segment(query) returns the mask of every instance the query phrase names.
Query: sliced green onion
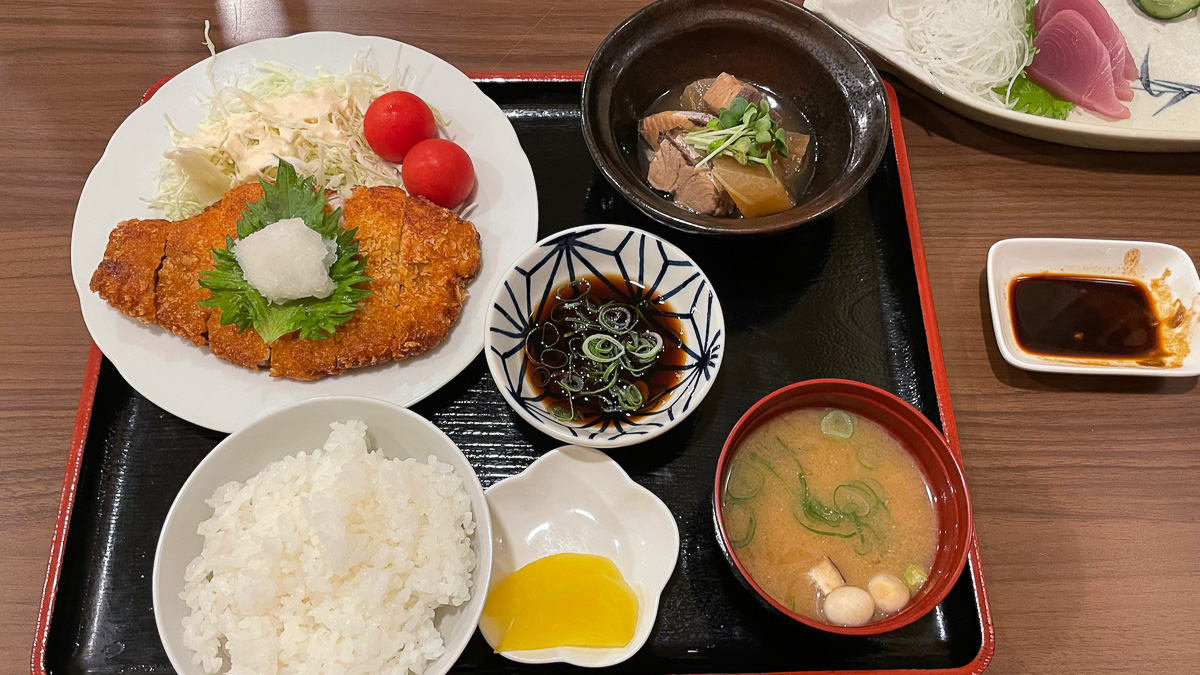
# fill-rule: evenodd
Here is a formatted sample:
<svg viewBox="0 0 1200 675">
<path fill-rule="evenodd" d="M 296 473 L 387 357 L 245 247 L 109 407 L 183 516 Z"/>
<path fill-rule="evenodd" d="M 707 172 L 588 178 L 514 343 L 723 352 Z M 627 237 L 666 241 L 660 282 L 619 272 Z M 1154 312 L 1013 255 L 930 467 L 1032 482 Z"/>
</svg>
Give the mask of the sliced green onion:
<svg viewBox="0 0 1200 675">
<path fill-rule="evenodd" d="M 831 411 L 822 418 L 820 425 L 821 431 L 826 435 L 841 439 L 847 439 L 852 436 L 854 429 L 853 419 L 847 412 L 836 409 Z"/>
<path fill-rule="evenodd" d="M 859 447 L 856 451 L 856 457 L 859 464 L 865 468 L 870 469 L 878 468 L 883 463 L 883 450 L 877 445 L 871 443 Z"/>
<path fill-rule="evenodd" d="M 871 488 L 874 493 L 882 503 L 886 500 L 887 496 L 886 490 L 880 481 L 872 477 L 863 479 L 864 483 Z"/>
<path fill-rule="evenodd" d="M 914 564 L 910 564 L 901 575 L 901 579 L 911 592 L 915 594 L 924 584 L 928 579 L 928 574 L 920 567 Z"/>
<path fill-rule="evenodd" d="M 543 349 L 541 353 L 541 361 L 540 365 L 552 369 L 558 369 L 563 367 L 569 362 L 569 355 L 565 352 L 556 348 Z"/>
<path fill-rule="evenodd" d="M 731 502 L 724 505 L 723 512 L 726 529 L 730 536 L 730 544 L 735 548 L 743 548 L 750 544 L 754 537 L 756 530 L 756 519 L 752 508 L 740 502 Z M 734 534 L 735 529 L 742 530 L 740 537 Z M 744 522 L 744 528 L 736 527 Z"/>
<path fill-rule="evenodd" d="M 810 491 L 802 466 L 794 452 L 778 435 L 777 441 L 795 465 L 795 483 L 791 482 L 791 473 L 786 477 L 771 463 L 755 452 L 749 452 L 746 460 L 733 466 L 725 488 L 726 498 L 736 501 L 745 501 L 763 487 L 756 480 L 733 472 L 738 470 L 757 469 L 749 461 L 762 468 L 755 473 L 764 481 L 767 474 L 773 476 L 792 496 L 790 512 L 794 520 L 803 528 L 818 535 L 850 539 L 855 539 L 854 550 L 861 556 L 877 550 L 882 541 L 878 531 L 871 523 L 879 524 L 879 518 L 889 518 L 890 512 L 882 496 L 882 485 L 876 480 L 851 480 L 834 489 L 832 506 L 825 504 Z"/>
<path fill-rule="evenodd" d="M 585 384 L 581 376 L 575 373 L 564 373 L 559 379 L 558 383 L 561 388 L 568 392 L 574 393 L 581 392 Z"/>
<path fill-rule="evenodd" d="M 581 350 L 586 357 L 599 363 L 609 363 L 619 359 L 626 353 L 623 345 L 613 337 L 605 334 L 593 334 L 585 338 L 581 346 Z"/>
<path fill-rule="evenodd" d="M 635 322 L 634 313 L 628 305 L 617 303 L 608 303 L 600 308 L 597 318 L 599 325 L 614 333 L 624 333 L 630 330 Z"/>
<path fill-rule="evenodd" d="M 822 530 L 812 526 L 807 523 L 805 518 L 801 518 L 796 512 L 794 506 L 791 512 L 794 520 L 805 529 L 815 534 L 826 536 L 841 538 L 848 538 L 855 537 L 858 532 L 841 532 Z"/>
<path fill-rule="evenodd" d="M 762 471 L 744 461 L 734 463 L 727 479 L 725 489 L 725 496 L 730 499 L 745 500 L 752 498 L 760 492 L 765 483 L 765 477 Z"/>
<path fill-rule="evenodd" d="M 626 411 L 634 411 L 640 409 L 644 402 L 644 398 L 640 388 L 634 383 L 629 383 L 617 391 L 617 401 L 620 408 Z"/>
<path fill-rule="evenodd" d="M 844 513 L 853 513 L 862 518 L 869 515 L 877 501 L 872 494 L 857 485 L 844 484 L 837 487 L 834 492 L 834 501 L 836 508 Z"/>
<path fill-rule="evenodd" d="M 553 297 L 557 303 L 550 312 L 550 321 L 537 325 L 528 332 L 524 346 L 530 369 L 529 380 L 539 387 L 555 386 L 566 401 L 555 416 L 579 418 L 576 397 L 596 396 L 588 405 L 607 413 L 636 413 L 647 408 L 651 391 L 644 378 L 666 350 L 665 337 L 654 330 L 655 322 L 643 311 L 642 302 L 633 304 L 615 301 L 602 301 L 592 294 L 592 283 L 586 279 L 579 279 L 557 289 Z"/>
<path fill-rule="evenodd" d="M 656 358 L 663 349 L 664 345 L 663 339 L 659 334 L 651 332 L 646 332 L 640 339 L 637 333 L 630 333 L 632 338 L 631 342 L 625 345 L 627 353 L 631 356 L 641 361 L 650 361 Z"/>
<path fill-rule="evenodd" d="M 585 279 L 578 279 L 558 289 L 555 294 L 555 299 L 563 303 L 576 304 L 584 300 L 591 290 L 591 283 Z M 569 295 L 564 296 L 564 291 L 570 291 Z"/>
</svg>

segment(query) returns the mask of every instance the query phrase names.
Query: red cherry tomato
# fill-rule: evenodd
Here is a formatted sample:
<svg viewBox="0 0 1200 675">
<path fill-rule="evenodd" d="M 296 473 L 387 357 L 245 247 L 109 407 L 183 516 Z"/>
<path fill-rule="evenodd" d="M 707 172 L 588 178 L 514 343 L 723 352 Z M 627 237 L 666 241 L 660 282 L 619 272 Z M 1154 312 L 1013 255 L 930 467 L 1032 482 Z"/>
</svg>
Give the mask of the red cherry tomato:
<svg viewBox="0 0 1200 675">
<path fill-rule="evenodd" d="M 428 105 L 416 95 L 401 91 L 393 91 L 381 95 L 372 102 L 365 114 L 363 124 L 365 137 L 372 149 L 385 160 L 393 162 L 402 162 L 412 147 L 422 141 L 435 137 L 437 131 L 435 119 Z"/>
<path fill-rule="evenodd" d="M 410 193 L 423 196 L 443 208 L 455 208 L 464 202 L 470 194 L 475 184 L 473 165 L 466 151 L 452 141 L 434 138 L 418 143 L 409 151 L 402 166 L 402 175 L 405 187 Z"/>
</svg>

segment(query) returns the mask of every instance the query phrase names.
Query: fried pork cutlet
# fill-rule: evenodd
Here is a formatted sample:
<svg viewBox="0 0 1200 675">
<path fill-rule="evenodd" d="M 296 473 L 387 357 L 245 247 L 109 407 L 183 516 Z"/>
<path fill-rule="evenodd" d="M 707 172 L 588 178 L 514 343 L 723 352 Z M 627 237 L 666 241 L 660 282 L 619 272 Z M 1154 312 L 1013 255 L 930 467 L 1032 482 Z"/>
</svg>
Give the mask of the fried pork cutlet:
<svg viewBox="0 0 1200 675">
<path fill-rule="evenodd" d="M 343 371 L 338 366 L 336 337 L 322 340 L 300 340 L 296 332 L 277 339 L 271 346 L 270 374 L 274 377 L 281 377 L 298 380 L 315 380 Z"/>
<path fill-rule="evenodd" d="M 173 333 L 190 340 L 198 346 L 207 343 L 209 309 L 196 303 L 210 297 L 209 291 L 199 286 L 200 272 L 213 268 L 212 249 L 224 247 L 226 236 L 236 236 L 236 224 L 246 203 L 257 201 L 263 194 L 259 184 L 248 184 L 231 190 L 218 202 L 196 216 L 173 223 L 166 240 L 165 252 L 157 282 L 155 294 L 157 323 Z"/>
<path fill-rule="evenodd" d="M 373 279 L 366 287 L 372 292 L 349 321 L 337 329 L 337 365 L 343 369 L 372 365 L 391 360 L 397 322 L 396 308 L 399 295 L 399 256 L 402 224 L 407 203 L 411 201 L 405 191 L 392 187 L 360 188 L 355 188 L 343 207 L 345 220 L 358 229 L 357 236 L 361 251 L 367 254 L 366 275 Z"/>
<path fill-rule="evenodd" d="M 481 267 L 481 251 L 479 234 L 470 222 L 464 221 L 453 212 L 435 205 L 422 197 L 410 197 L 405 212 L 400 244 L 400 285 L 396 310 L 397 324 L 392 358 L 398 360 L 419 354 L 439 344 L 445 337 L 460 314 L 467 283 L 477 275 Z"/>
<path fill-rule="evenodd" d="M 324 340 L 299 340 L 296 332 L 267 345 L 254 330 L 220 325 L 220 311 L 196 304 L 210 295 L 199 283 L 200 273 L 213 268 L 211 249 L 223 247 L 226 236 L 236 236 L 236 224 L 246 203 L 262 197 L 261 187 L 256 184 L 235 188 L 201 214 L 179 222 L 126 220 L 112 231 L 106 253 L 91 282 L 92 289 L 117 309 L 144 322 L 155 322 L 198 345 L 207 344 L 215 356 L 250 369 L 269 366 L 271 375 L 309 381 L 352 368 L 408 358 L 441 343 L 460 314 L 466 286 L 479 273 L 481 256 L 479 236 L 473 225 L 447 210 L 393 187 L 355 188 L 343 206 L 343 228 L 357 228 L 360 250 L 367 255 L 366 274 L 372 278 L 367 287 L 372 293 L 348 322 L 339 327 L 334 337 Z"/>
<path fill-rule="evenodd" d="M 90 288 L 111 305 L 122 312 L 146 323 L 153 323 L 156 317 L 155 296 L 155 283 L 163 257 L 170 222 L 163 220 L 130 220 L 120 223 L 111 233 L 104 257 L 91 279 Z"/>
<path fill-rule="evenodd" d="M 208 346 L 213 354 L 227 361 L 252 370 L 268 365 L 271 359 L 272 347 L 264 342 L 257 332 L 252 329 L 241 330 L 235 325 L 220 325 L 221 309 L 213 308 L 207 317 L 207 332 Z"/>
</svg>

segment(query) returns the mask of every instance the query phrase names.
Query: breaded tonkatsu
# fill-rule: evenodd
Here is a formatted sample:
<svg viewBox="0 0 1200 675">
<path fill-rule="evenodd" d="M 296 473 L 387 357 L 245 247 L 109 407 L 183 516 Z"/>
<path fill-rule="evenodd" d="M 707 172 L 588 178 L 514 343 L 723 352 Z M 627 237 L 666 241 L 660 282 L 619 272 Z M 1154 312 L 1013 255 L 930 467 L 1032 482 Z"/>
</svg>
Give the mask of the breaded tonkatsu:
<svg viewBox="0 0 1200 675">
<path fill-rule="evenodd" d="M 156 323 L 198 345 L 208 345 L 215 356 L 250 369 L 269 366 L 271 375 L 307 381 L 353 368 L 411 357 L 441 343 L 459 316 L 467 284 L 480 272 L 481 260 L 479 236 L 473 225 L 447 210 L 393 187 L 356 187 L 343 205 L 343 228 L 356 228 L 360 251 L 367 254 L 366 275 L 373 278 L 366 286 L 372 292 L 347 323 L 339 326 L 333 339 L 300 341 L 296 332 L 267 345 L 252 328 L 240 332 L 236 326 L 220 326 L 220 311 L 196 304 L 210 295 L 199 283 L 200 273 L 213 268 L 212 248 L 223 248 L 226 236 L 236 236 L 236 224 L 246 203 L 262 198 L 262 186 L 251 184 L 235 188 L 201 214 L 181 221 L 132 220 L 119 223 L 111 234 L 104 258 L 91 279 L 91 289 L 121 312 L 147 323 Z"/>
</svg>

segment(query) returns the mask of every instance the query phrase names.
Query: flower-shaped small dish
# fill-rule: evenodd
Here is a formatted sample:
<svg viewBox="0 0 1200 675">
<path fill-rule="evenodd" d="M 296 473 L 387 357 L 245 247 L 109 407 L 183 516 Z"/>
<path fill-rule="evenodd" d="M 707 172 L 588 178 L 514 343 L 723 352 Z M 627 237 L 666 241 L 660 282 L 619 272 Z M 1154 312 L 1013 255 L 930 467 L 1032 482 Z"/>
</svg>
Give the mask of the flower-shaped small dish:
<svg viewBox="0 0 1200 675">
<path fill-rule="evenodd" d="M 639 443 L 659 435 L 691 414 L 707 393 L 718 372 L 725 341 L 725 328 L 721 307 L 711 283 L 694 261 L 676 246 L 652 234 L 625 225 L 584 225 L 551 235 L 536 244 L 513 265 L 495 290 L 486 321 L 485 352 L 490 371 L 505 399 L 522 418 L 544 432 L 564 442 L 592 447 L 620 447 Z M 678 362 L 663 367 L 678 372 L 651 405 L 635 416 L 599 416 L 564 419 L 556 399 L 534 381 L 537 376 L 548 377 L 528 358 L 526 340 L 560 290 L 579 280 L 586 279 L 608 286 L 614 296 L 654 299 L 663 315 L 678 323 Z"/>
<path fill-rule="evenodd" d="M 637 595 L 639 611 L 633 639 L 623 648 L 560 647 L 548 649 L 502 652 L 502 656 L 521 663 L 563 662 L 585 667 L 608 667 L 622 662 L 634 655 L 646 642 L 657 618 L 659 599 L 676 565 L 680 543 L 676 521 L 667 506 L 650 491 L 634 482 L 615 461 L 597 450 L 576 446 L 563 446 L 542 456 L 522 473 L 499 482 L 485 491 L 492 520 L 493 554 L 490 590 L 521 568 L 534 561 L 557 553 L 588 553 L 610 558 Z M 480 629 L 490 646 L 499 643 L 499 639 L 484 621 Z"/>
<path fill-rule="evenodd" d="M 1015 367 L 1033 371 L 1073 374 L 1133 375 L 1164 377 L 1195 377 L 1200 373 L 1200 277 L 1190 256 L 1178 247 L 1156 242 L 1061 238 L 1015 238 L 996 242 L 989 251 L 986 270 L 990 309 L 997 344 L 1003 359 Z M 1032 353 L 1022 348 L 1017 339 L 1010 295 L 1013 283 L 1018 278 L 1043 274 L 1112 278 L 1138 281 L 1149 289 L 1155 312 L 1158 317 L 1182 316 L 1180 325 L 1160 327 L 1159 331 L 1170 330 L 1168 346 L 1174 357 L 1163 361 L 1163 365 L 1148 365 L 1135 359 L 1070 358 Z"/>
</svg>

